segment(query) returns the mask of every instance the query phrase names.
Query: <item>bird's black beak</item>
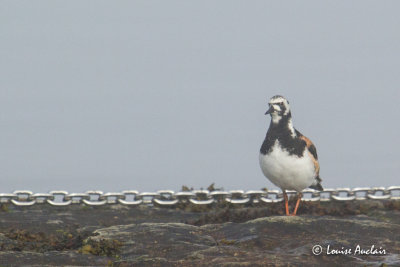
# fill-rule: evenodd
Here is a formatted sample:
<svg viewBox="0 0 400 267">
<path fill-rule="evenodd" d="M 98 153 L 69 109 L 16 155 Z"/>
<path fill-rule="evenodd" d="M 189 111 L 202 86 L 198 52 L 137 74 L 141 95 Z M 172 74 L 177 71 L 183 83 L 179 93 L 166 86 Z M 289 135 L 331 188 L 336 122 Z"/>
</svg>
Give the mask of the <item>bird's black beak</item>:
<svg viewBox="0 0 400 267">
<path fill-rule="evenodd" d="M 265 115 L 272 113 L 274 110 L 273 105 L 270 105 L 269 109 L 266 111 Z"/>
</svg>

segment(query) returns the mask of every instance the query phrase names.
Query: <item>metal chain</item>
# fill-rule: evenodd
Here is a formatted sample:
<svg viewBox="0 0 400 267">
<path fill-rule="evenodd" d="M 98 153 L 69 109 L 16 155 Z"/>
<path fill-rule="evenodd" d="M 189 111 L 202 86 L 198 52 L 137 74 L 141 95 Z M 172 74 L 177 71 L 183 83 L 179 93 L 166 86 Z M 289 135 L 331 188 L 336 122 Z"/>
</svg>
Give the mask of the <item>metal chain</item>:
<svg viewBox="0 0 400 267">
<path fill-rule="evenodd" d="M 217 191 L 199 190 L 175 192 L 171 190 L 162 190 L 155 192 L 140 192 L 133 190 L 103 193 L 102 191 L 88 191 L 84 193 L 69 193 L 66 191 L 51 191 L 48 193 L 35 193 L 25 190 L 19 190 L 12 193 L 0 193 L 0 204 L 12 203 L 17 206 L 31 206 L 37 204 L 49 204 L 55 206 L 66 206 L 76 204 L 85 204 L 91 206 L 98 206 L 116 204 L 135 206 L 140 205 L 149 205 L 165 207 L 172 206 L 179 204 L 209 205 L 215 203 L 220 203 L 225 202 L 233 204 L 241 204 L 274 203 L 283 201 L 283 195 L 281 191 L 275 190 L 264 191 L 260 190 L 252 190 L 244 192 L 243 190 L 221 191 Z M 303 190 L 302 201 L 343 201 L 364 200 L 368 199 L 377 200 L 389 199 L 394 200 L 400 200 L 400 186 L 391 186 L 386 188 L 382 187 L 371 187 L 326 189 L 323 191 L 318 191 L 311 189 Z M 288 195 L 295 195 L 296 191 L 287 191 Z"/>
</svg>

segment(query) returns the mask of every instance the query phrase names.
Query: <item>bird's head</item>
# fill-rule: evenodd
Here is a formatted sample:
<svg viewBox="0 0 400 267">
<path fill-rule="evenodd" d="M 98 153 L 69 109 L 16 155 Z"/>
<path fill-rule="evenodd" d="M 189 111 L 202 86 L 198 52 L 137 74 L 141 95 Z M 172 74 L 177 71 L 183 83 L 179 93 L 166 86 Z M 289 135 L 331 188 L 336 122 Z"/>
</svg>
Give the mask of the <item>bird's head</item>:
<svg viewBox="0 0 400 267">
<path fill-rule="evenodd" d="M 291 115 L 290 108 L 288 100 L 283 97 L 284 96 L 276 95 L 271 98 L 268 104 L 269 108 L 265 114 L 265 115 L 270 114 L 273 121 L 274 122 L 279 122 L 281 118 L 286 117 L 290 117 Z"/>
</svg>

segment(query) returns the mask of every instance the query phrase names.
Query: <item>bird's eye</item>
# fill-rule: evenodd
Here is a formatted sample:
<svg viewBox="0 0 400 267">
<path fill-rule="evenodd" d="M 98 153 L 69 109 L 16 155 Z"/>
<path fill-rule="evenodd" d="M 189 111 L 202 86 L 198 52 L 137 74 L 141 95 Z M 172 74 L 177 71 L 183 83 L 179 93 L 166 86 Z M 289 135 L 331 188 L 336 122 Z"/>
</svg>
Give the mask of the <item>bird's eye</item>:
<svg viewBox="0 0 400 267">
<path fill-rule="evenodd" d="M 280 102 L 279 105 L 282 106 L 285 104 L 282 102 Z"/>
</svg>

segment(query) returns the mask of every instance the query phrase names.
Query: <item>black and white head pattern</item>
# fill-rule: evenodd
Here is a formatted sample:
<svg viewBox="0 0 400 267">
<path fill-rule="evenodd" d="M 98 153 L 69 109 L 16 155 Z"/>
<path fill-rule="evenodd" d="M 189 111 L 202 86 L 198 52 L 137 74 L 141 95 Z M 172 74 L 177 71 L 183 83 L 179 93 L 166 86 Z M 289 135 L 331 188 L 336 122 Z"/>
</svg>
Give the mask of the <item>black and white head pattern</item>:
<svg viewBox="0 0 400 267">
<path fill-rule="evenodd" d="M 288 117 L 286 118 L 290 119 L 291 115 L 289 103 L 287 99 L 282 96 L 278 95 L 276 95 L 271 98 L 268 104 L 269 108 L 268 112 L 271 116 L 273 124 L 274 123 L 278 123 L 283 117 Z"/>
</svg>

